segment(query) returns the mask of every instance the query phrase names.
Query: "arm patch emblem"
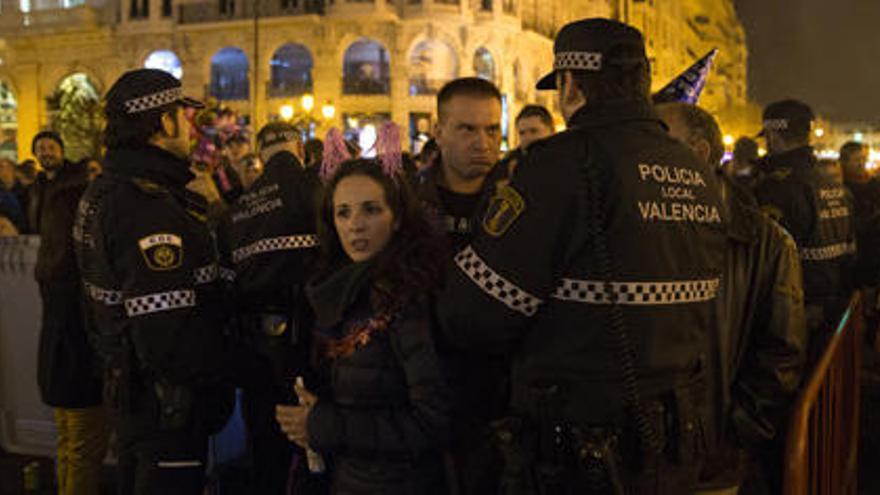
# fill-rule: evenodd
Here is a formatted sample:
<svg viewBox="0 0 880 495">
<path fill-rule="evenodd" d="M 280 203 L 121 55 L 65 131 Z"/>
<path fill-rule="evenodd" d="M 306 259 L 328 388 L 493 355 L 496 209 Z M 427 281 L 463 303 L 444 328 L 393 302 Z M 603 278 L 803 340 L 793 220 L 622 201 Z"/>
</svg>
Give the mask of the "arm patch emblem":
<svg viewBox="0 0 880 495">
<path fill-rule="evenodd" d="M 482 222 L 483 229 L 490 235 L 494 237 L 501 237 L 522 213 L 525 209 L 525 202 L 520 194 L 514 188 L 509 185 L 498 188 L 493 196 L 487 209 Z"/>
<path fill-rule="evenodd" d="M 152 270 L 157 271 L 166 271 L 173 270 L 181 266 L 183 259 L 183 252 L 182 241 L 180 237 L 176 235 L 167 233 L 158 233 L 143 238 L 138 241 L 138 246 L 148 267 Z"/>
</svg>

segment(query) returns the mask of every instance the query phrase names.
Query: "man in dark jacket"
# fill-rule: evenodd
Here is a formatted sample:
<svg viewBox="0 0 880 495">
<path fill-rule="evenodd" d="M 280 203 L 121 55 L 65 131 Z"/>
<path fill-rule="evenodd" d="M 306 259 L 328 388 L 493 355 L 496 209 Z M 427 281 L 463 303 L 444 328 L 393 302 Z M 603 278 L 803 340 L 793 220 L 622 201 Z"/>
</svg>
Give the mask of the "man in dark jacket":
<svg viewBox="0 0 880 495">
<path fill-rule="evenodd" d="M 866 308 L 872 315 L 876 310 L 876 297 L 877 289 L 880 284 L 880 179 L 870 176 L 866 170 L 869 148 L 863 143 L 850 141 L 844 144 L 840 149 L 839 160 L 843 173 L 844 183 L 852 194 L 854 203 L 853 224 L 858 246 L 858 255 L 855 282 L 857 288 L 866 289 Z"/>
<path fill-rule="evenodd" d="M 45 172 L 34 185 L 31 193 L 32 203 L 35 207 L 31 225 L 41 239 L 35 272 L 43 304 L 43 312 L 39 346 L 37 378 L 43 402 L 55 408 L 55 420 L 58 433 L 57 457 L 59 493 L 98 493 L 100 470 L 106 450 L 109 433 L 102 405 L 100 371 L 94 351 L 89 346 L 87 334 L 88 319 L 83 310 L 83 293 L 71 235 L 77 205 L 87 186 L 87 171 L 63 159 L 63 142 L 55 132 L 43 131 L 33 139 L 33 151 L 44 166 Z"/>
<path fill-rule="evenodd" d="M 768 154 L 759 167 L 762 175 L 754 190 L 755 196 L 762 210 L 779 223 L 791 234 L 797 244 L 803 269 L 805 307 L 810 340 L 811 355 L 820 353 L 832 325 L 843 313 L 853 290 L 852 273 L 856 248 L 852 219 L 853 207 L 850 194 L 844 186 L 834 182 L 819 171 L 810 140 L 813 112 L 805 103 L 794 100 L 784 100 L 769 104 L 764 110 L 762 135 L 766 139 Z"/>
<path fill-rule="evenodd" d="M 251 353 L 233 349 L 223 332 L 229 305 L 218 265 L 214 240 L 206 225 L 206 204 L 202 197 L 185 189 L 192 176 L 188 161 L 190 125 L 184 115 L 185 107 L 198 107 L 202 105 L 183 96 L 179 80 L 159 70 L 141 69 L 124 73 L 107 92 L 105 143 L 108 149 L 103 174 L 92 183 L 80 203 L 74 233 L 78 261 L 96 323 L 94 339 L 105 361 L 105 398 L 115 414 L 119 448 L 120 493 L 201 495 L 203 488 L 208 435 L 221 427 L 228 417 L 233 393 L 227 382 L 260 388 L 266 361 Z"/>
<path fill-rule="evenodd" d="M 26 229 L 26 222 L 23 208 L 15 192 L 16 183 L 15 174 L 15 162 L 5 158 L 0 158 L 0 217 L 4 217 L 8 219 L 19 232 L 24 233 Z"/>
<path fill-rule="evenodd" d="M 753 198 L 727 175 L 722 175 L 722 189 L 730 214 L 727 263 L 719 302 L 721 314 L 719 331 L 710 340 L 713 377 L 716 435 L 710 442 L 714 447 L 701 477 L 701 488 L 718 490 L 737 486 L 741 482 L 735 452 L 739 449 L 749 450 L 751 455 L 760 457 L 768 443 L 784 439 L 785 421 L 800 383 L 806 344 L 806 334 L 800 264 L 794 242 L 780 226 L 760 213 Z M 724 150 L 720 129 L 711 114 L 696 106 L 683 103 L 670 103 L 658 105 L 658 111 L 669 128 L 669 134 L 687 144 L 707 166 L 707 172 L 721 174 L 720 163 Z M 781 470 L 780 459 L 763 456 L 759 459 Z"/>
<path fill-rule="evenodd" d="M 493 183 L 488 179 L 496 173 L 501 141 L 501 94 L 492 83 L 478 78 L 459 78 L 446 84 L 437 95 L 438 122 L 435 132 L 440 157 L 430 167 L 420 171 L 418 189 L 422 198 L 437 211 L 452 247 L 457 251 L 468 243 L 474 230 L 477 211 Z M 454 438 L 452 450 L 459 490 L 465 494 L 495 493 L 501 463 L 490 443 L 490 422 L 503 416 L 507 397 L 508 366 L 504 356 L 491 356 L 481 350 L 450 348 L 441 340 L 438 345 L 451 373 L 450 380 L 454 395 Z M 499 172 L 506 179 L 506 169 Z"/>
<path fill-rule="evenodd" d="M 669 137 L 649 101 L 650 69 L 640 31 L 608 19 L 588 19 L 565 25 L 556 37 L 554 71 L 538 83 L 538 89 L 558 88 L 560 104 L 570 130 L 533 144 L 509 183 L 494 194 L 470 244 L 458 253 L 443 292 L 438 297 L 438 313 L 445 336 L 462 347 L 493 352 L 512 351 L 510 418 L 498 433 L 507 459 L 503 488 L 513 493 L 687 493 L 696 481 L 705 418 L 706 340 L 716 328 L 716 305 L 724 259 L 726 223 L 717 180 L 684 145 Z"/>
<path fill-rule="evenodd" d="M 281 433 L 274 418 L 275 404 L 290 404 L 293 399 L 293 380 L 308 364 L 307 337 L 311 330 L 311 316 L 302 290 L 314 267 L 318 244 L 315 228 L 315 204 L 318 187 L 317 176 L 304 170 L 301 132 L 289 124 L 273 123 L 264 127 L 257 136 L 261 161 L 265 164 L 264 172 L 232 206 L 221 224 L 218 235 L 223 263 L 235 273 L 235 298 L 245 341 L 273 363 L 273 371 L 262 378 L 272 387 L 270 393 L 262 395 L 246 394 L 245 399 L 245 416 L 253 449 L 255 476 L 254 494 L 284 494 L 294 445 Z"/>
</svg>

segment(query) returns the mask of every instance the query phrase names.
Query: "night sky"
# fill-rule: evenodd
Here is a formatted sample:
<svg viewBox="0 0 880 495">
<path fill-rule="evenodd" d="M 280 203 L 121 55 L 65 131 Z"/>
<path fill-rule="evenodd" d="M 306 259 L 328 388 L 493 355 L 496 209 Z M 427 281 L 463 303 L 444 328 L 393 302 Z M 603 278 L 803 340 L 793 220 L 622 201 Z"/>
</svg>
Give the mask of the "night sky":
<svg viewBox="0 0 880 495">
<path fill-rule="evenodd" d="M 836 122 L 866 121 L 880 126 L 880 19 L 880 0 L 734 0 L 737 10 L 746 30 L 749 49 L 749 90 L 751 98 L 761 104 L 788 97 L 799 98 L 812 105 L 817 113 Z"/>
</svg>

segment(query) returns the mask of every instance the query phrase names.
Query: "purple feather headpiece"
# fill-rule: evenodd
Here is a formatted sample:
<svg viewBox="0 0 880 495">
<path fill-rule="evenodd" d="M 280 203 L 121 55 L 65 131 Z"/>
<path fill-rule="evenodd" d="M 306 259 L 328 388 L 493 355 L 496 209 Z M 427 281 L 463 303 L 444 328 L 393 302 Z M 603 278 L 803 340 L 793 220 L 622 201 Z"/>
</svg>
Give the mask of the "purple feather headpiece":
<svg viewBox="0 0 880 495">
<path fill-rule="evenodd" d="M 399 126 L 387 120 L 380 127 L 376 142 L 373 147 L 384 174 L 396 182 L 403 171 L 402 155 Z M 326 183 L 330 182 L 342 163 L 352 158 L 349 152 L 341 132 L 335 127 L 330 129 L 324 141 L 323 159 L 320 172 L 321 179 Z"/>
<path fill-rule="evenodd" d="M 339 129 L 334 127 L 330 129 L 325 138 L 324 143 L 323 158 L 320 173 L 321 179 L 327 184 L 335 174 L 340 165 L 351 158 L 344 139 Z"/>
</svg>

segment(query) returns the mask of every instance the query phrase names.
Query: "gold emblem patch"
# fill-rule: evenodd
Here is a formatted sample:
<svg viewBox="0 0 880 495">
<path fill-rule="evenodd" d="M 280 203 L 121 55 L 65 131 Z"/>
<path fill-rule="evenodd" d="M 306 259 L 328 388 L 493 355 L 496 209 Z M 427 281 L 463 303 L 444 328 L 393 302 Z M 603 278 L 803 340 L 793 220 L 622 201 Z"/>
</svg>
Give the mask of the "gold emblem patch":
<svg viewBox="0 0 880 495">
<path fill-rule="evenodd" d="M 173 234 L 163 233 L 149 235 L 139 240 L 138 245 L 147 265 L 151 270 L 158 271 L 166 271 L 175 269 L 181 266 L 183 259 L 182 241 L 180 237 Z"/>
<path fill-rule="evenodd" d="M 497 189 L 490 202 L 482 222 L 483 229 L 490 235 L 494 237 L 501 237 L 509 228 L 521 214 L 525 209 L 525 202 L 522 197 L 511 185 L 506 185 Z"/>
</svg>

